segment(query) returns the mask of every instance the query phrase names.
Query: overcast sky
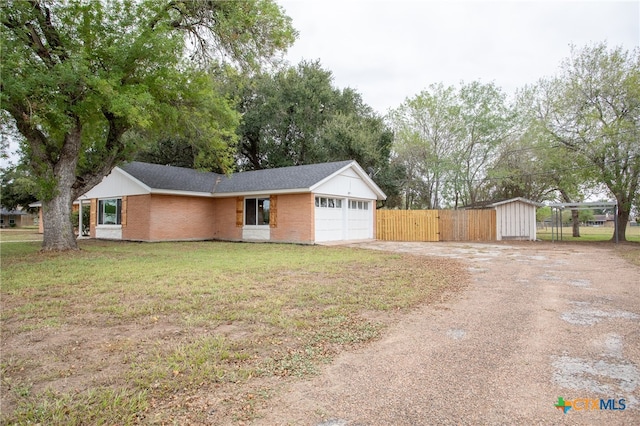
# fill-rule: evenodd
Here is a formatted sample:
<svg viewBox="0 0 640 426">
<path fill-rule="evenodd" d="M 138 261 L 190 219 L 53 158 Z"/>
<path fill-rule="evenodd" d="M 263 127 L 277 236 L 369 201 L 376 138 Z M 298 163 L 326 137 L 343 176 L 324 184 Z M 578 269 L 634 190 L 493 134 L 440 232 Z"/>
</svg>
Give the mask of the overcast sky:
<svg viewBox="0 0 640 426">
<path fill-rule="evenodd" d="M 352 87 L 362 94 L 364 101 L 382 114 L 435 83 L 457 85 L 462 81 L 494 82 L 508 94 L 525 85 L 556 73 L 563 59 L 569 57 L 571 43 L 579 47 L 605 40 L 610 47 L 620 45 L 629 50 L 640 45 L 640 1 L 570 1 L 564 0 L 542 1 L 480 1 L 406 0 L 276 0 L 293 20 L 293 25 L 299 32 L 299 38 L 286 56 L 292 66 L 303 60 L 320 60 L 323 67 L 333 73 L 335 87 Z"/>
<path fill-rule="evenodd" d="M 592 1 L 540 0 L 536 1 L 436 0 L 276 0 L 293 20 L 293 25 L 301 34 L 286 56 L 293 66 L 303 60 L 320 60 L 323 67 L 333 73 L 335 87 L 352 87 L 362 94 L 364 101 L 381 114 L 399 106 L 407 97 L 413 97 L 433 83 L 457 85 L 462 81 L 494 82 L 509 94 L 526 84 L 535 83 L 539 78 L 556 73 L 561 61 L 570 55 L 570 45 L 584 46 L 590 43 L 605 41 L 611 46 L 621 45 L 629 50 L 640 45 L 640 1 Z"/>
</svg>

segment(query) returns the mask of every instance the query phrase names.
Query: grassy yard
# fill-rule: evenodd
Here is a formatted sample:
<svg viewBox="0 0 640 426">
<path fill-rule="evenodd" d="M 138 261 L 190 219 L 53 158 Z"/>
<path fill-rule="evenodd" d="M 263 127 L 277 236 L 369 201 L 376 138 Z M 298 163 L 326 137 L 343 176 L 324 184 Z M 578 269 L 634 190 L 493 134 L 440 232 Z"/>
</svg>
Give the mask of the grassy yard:
<svg viewBox="0 0 640 426">
<path fill-rule="evenodd" d="M 236 424 L 256 417 L 285 383 L 314 373 L 338 353 L 374 340 L 398 315 L 419 304 L 439 300 L 466 283 L 465 272 L 453 261 L 336 247 L 208 242 L 180 243 L 138 243 L 83 241 L 79 252 L 69 254 L 39 253 L 39 243 L 2 243 L 1 248 L 1 364 L 2 424 Z"/>
<path fill-rule="evenodd" d="M 26 228 L 16 228 L 0 229 L 0 242 L 30 241 L 42 241 L 42 234 L 38 233 L 38 227 L 28 227 Z"/>
<path fill-rule="evenodd" d="M 580 227 L 580 237 L 572 237 L 572 227 L 563 227 L 561 231 L 554 229 L 553 239 L 555 240 L 559 238 L 555 233 L 557 232 L 561 233 L 563 241 L 609 241 L 613 235 L 613 228 L 609 227 Z M 640 242 L 640 226 L 628 226 L 626 232 L 626 237 L 629 242 Z M 542 240 L 551 241 L 552 239 L 552 232 L 551 227 L 537 229 L 537 237 Z"/>
</svg>

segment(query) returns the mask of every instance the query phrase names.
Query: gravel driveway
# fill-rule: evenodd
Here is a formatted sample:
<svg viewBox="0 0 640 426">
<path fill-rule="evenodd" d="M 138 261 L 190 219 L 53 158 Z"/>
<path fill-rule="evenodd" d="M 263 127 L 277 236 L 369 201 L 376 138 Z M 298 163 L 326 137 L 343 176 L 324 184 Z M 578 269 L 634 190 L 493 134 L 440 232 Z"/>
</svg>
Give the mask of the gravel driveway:
<svg viewBox="0 0 640 426">
<path fill-rule="evenodd" d="M 375 241 L 353 245 L 357 247 L 455 258 L 464 261 L 472 275 L 468 289 L 446 302 L 424 306 L 405 317 L 378 341 L 358 351 L 342 354 L 317 377 L 295 384 L 272 404 L 269 412 L 255 425 L 426 425 L 459 424 L 640 424 L 640 269 L 621 259 L 609 247 L 543 243 L 488 244 L 476 243 L 408 243 Z M 585 399 L 615 399 L 613 407 L 625 410 L 579 410 L 590 405 Z M 559 398 L 577 403 L 566 413 L 555 407 Z"/>
</svg>

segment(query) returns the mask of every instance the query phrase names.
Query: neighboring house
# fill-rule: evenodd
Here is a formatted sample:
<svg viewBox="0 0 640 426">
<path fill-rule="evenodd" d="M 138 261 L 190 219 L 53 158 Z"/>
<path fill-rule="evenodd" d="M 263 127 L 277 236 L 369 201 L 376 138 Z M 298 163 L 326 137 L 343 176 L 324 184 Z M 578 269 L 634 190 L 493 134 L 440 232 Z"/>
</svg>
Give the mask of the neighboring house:
<svg viewBox="0 0 640 426">
<path fill-rule="evenodd" d="M 537 237 L 536 209 L 544 205 L 521 197 L 518 197 L 502 201 L 496 202 L 477 203 L 472 206 L 465 206 L 465 208 L 480 209 L 492 209 L 496 211 L 496 240 L 529 240 L 534 241 Z"/>
<path fill-rule="evenodd" d="M 21 220 L 21 216 L 25 215 L 25 213 L 19 210 L 8 210 L 4 208 L 1 208 L 0 213 L 0 228 L 16 227 L 20 224 Z"/>
<path fill-rule="evenodd" d="M 593 219 L 586 221 L 586 226 L 598 226 L 611 227 L 611 228 L 615 227 L 615 219 L 613 215 L 608 213 L 603 215 L 594 215 Z"/>
<path fill-rule="evenodd" d="M 36 219 L 35 215 L 26 212 L 22 210 L 18 206 L 18 209 L 10 210 L 3 208 L 0 209 L 0 228 L 8 228 L 28 226 L 33 226 Z"/>
<path fill-rule="evenodd" d="M 375 238 L 376 200 L 386 200 L 386 195 L 354 160 L 235 173 L 230 176 L 177 167 L 134 162 L 117 167 L 96 186 L 79 199 L 81 205 L 90 206 L 90 238 L 144 241 L 201 240 L 262 241 L 308 243 Z"/>
</svg>

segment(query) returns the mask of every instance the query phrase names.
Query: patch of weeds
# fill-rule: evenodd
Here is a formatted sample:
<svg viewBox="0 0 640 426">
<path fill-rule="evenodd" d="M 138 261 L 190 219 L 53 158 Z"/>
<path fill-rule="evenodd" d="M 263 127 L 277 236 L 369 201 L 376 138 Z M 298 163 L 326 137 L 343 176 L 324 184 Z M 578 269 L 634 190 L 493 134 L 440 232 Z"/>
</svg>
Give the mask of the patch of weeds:
<svg viewBox="0 0 640 426">
<path fill-rule="evenodd" d="M 285 354 L 279 354 L 273 357 L 266 358 L 260 365 L 258 369 L 260 375 L 265 376 L 278 376 L 282 377 L 291 376 L 300 378 L 316 374 L 318 370 L 315 364 L 317 356 L 317 349 L 312 346 L 304 348 L 298 348 L 288 349 Z"/>
<path fill-rule="evenodd" d="M 19 332 L 26 332 L 33 331 L 50 328 L 60 328 L 63 324 L 61 323 L 59 318 L 49 318 L 41 320 L 33 320 L 24 322 L 19 328 Z"/>
<path fill-rule="evenodd" d="M 159 347 L 154 357 L 146 361 L 131 364 L 130 378 L 141 388 L 150 388 L 162 394 L 168 391 L 173 391 L 201 383 L 233 383 L 245 380 L 254 374 L 251 368 L 243 368 L 241 364 L 249 358 L 248 354 L 235 350 L 222 336 L 207 336 L 185 344 L 179 344 L 175 348 L 168 350 Z"/>
<path fill-rule="evenodd" d="M 146 391 L 118 390 L 103 388 L 97 388 L 84 393 L 62 394 L 49 390 L 40 395 L 33 395 L 20 401 L 17 408 L 10 417 L 5 419 L 8 423 L 17 424 L 55 424 L 74 425 L 97 424 L 138 424 L 144 417 L 144 413 L 148 407 Z"/>
<path fill-rule="evenodd" d="M 260 374 L 264 376 L 284 376 L 303 377 L 318 374 L 318 364 L 329 362 L 341 348 L 367 342 L 379 337 L 383 324 L 375 324 L 359 319 L 337 314 L 332 311 L 331 315 L 320 323 L 316 323 L 313 329 L 301 332 L 298 338 L 290 342 L 287 348 L 278 350 L 271 356 L 266 358 L 259 366 Z"/>
<path fill-rule="evenodd" d="M 32 384 L 22 383 L 21 384 L 14 386 L 11 388 L 16 397 L 21 398 L 25 398 L 29 396 L 31 394 Z"/>
<path fill-rule="evenodd" d="M 341 345 L 350 345 L 368 342 L 379 337 L 383 325 L 378 323 L 375 324 L 370 322 L 354 318 L 340 317 L 336 317 L 327 322 L 327 326 L 322 329 L 313 338 L 314 343 L 321 343 L 326 342 Z"/>
</svg>

